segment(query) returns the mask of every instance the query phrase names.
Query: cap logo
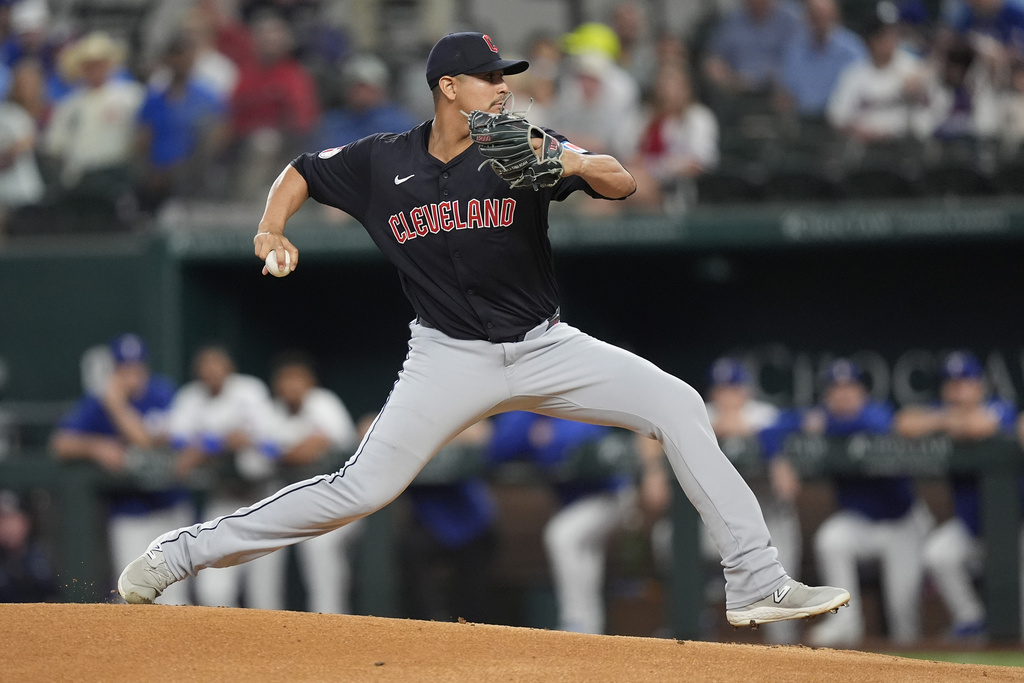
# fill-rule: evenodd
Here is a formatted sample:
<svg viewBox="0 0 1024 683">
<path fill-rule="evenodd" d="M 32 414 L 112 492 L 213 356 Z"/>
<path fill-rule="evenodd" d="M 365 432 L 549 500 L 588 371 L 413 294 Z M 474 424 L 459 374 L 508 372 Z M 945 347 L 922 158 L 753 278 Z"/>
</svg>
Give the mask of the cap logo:
<svg viewBox="0 0 1024 683">
<path fill-rule="evenodd" d="M 484 34 L 482 37 L 488 46 L 490 50 L 496 54 L 498 53 L 498 49 L 491 39 L 488 35 Z"/>
</svg>

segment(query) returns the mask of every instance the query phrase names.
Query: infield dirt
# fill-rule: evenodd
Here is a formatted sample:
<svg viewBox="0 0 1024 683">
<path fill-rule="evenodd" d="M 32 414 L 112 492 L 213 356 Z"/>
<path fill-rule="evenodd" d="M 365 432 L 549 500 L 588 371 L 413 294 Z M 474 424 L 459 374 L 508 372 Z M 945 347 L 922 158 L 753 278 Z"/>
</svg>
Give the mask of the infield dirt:
<svg viewBox="0 0 1024 683">
<path fill-rule="evenodd" d="M 42 604 L 0 605 L 0 681 L 390 681 L 419 683 L 433 681 L 641 682 L 674 681 L 885 681 L 1024 681 L 1024 669 L 928 662 L 867 653 L 798 647 L 772 647 L 613 636 L 597 636 L 477 624 L 428 622 L 383 618 L 199 607 Z"/>
</svg>

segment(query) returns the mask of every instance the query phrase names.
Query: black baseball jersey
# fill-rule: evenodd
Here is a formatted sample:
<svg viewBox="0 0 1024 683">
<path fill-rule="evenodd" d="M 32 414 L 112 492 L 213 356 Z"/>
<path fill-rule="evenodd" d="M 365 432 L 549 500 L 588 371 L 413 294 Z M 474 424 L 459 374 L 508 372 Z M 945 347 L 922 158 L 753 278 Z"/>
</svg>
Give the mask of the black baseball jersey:
<svg viewBox="0 0 1024 683">
<path fill-rule="evenodd" d="M 578 189 L 600 198 L 580 176 L 562 178 L 554 187 L 541 189 L 512 189 L 488 167 L 479 168 L 484 159 L 475 144 L 446 164 L 427 153 L 432 120 L 401 134 L 376 134 L 346 146 L 302 155 L 291 164 L 306 179 L 310 196 L 319 202 L 339 208 L 359 220 L 388 260 L 398 268 L 403 289 L 419 318 L 454 338 L 489 340 L 493 342 L 513 341 L 555 312 L 559 301 L 548 234 L 548 203 L 562 200 Z"/>
</svg>

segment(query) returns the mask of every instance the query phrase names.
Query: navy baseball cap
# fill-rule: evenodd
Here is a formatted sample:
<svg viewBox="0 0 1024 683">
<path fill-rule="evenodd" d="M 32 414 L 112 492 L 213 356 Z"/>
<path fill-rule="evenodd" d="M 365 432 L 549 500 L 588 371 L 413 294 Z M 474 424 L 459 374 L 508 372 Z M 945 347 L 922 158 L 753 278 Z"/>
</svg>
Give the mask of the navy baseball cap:
<svg viewBox="0 0 1024 683">
<path fill-rule="evenodd" d="M 947 355 L 944 360 L 942 366 L 942 376 L 944 380 L 959 379 L 980 379 L 984 373 L 982 366 L 978 359 L 973 354 L 963 351 L 956 351 Z"/>
<path fill-rule="evenodd" d="M 502 59 L 494 42 L 488 35 L 475 32 L 459 32 L 446 35 L 435 44 L 428 55 L 426 67 L 426 77 L 429 88 L 433 90 L 442 76 L 453 76 L 463 74 L 474 74 L 500 70 L 505 74 L 516 74 L 525 71 L 530 64 L 524 60 L 508 60 Z"/>
<path fill-rule="evenodd" d="M 750 381 L 750 375 L 742 364 L 737 359 L 726 357 L 716 359 L 709 369 L 709 377 L 711 386 L 732 385 L 747 385 Z"/>
<path fill-rule="evenodd" d="M 110 344 L 110 349 L 116 364 L 139 362 L 146 362 L 148 359 L 148 351 L 141 337 L 133 333 L 125 333 L 113 339 Z"/>
<path fill-rule="evenodd" d="M 822 374 L 823 385 L 828 386 L 842 382 L 850 382 L 863 383 L 863 373 L 861 369 L 857 364 L 850 360 L 841 358 L 833 361 L 827 366 Z"/>
</svg>

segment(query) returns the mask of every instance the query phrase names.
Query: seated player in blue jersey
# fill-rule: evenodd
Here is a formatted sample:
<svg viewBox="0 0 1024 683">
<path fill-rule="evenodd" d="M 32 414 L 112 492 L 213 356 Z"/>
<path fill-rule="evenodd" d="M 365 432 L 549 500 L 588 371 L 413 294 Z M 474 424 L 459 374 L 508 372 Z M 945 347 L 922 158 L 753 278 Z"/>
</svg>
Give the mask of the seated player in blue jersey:
<svg viewBox="0 0 1024 683">
<path fill-rule="evenodd" d="M 401 539 L 402 579 L 406 616 L 416 619 L 450 621 L 460 618 L 477 623 L 494 623 L 494 564 L 497 548 L 497 533 L 495 527 L 497 508 L 488 484 L 479 474 L 442 483 L 414 480 L 403 495 L 410 501 L 412 518 Z M 483 461 L 492 433 L 491 421 L 483 420 L 467 428 L 440 451 L 436 457 L 441 460 L 453 455 L 455 450 L 469 451 Z"/>
<path fill-rule="evenodd" d="M 621 524 L 628 503 L 629 481 L 622 474 L 591 479 L 554 480 L 553 485 L 561 507 L 544 526 L 544 543 L 551 569 L 559 615 L 558 629 L 566 631 L 601 634 L 605 629 L 604 574 L 607 547 L 612 534 Z M 578 448 L 597 442 L 611 433 L 612 428 L 517 411 L 496 416 L 490 451 L 491 460 L 496 463 L 518 457 L 528 459 L 546 469 L 553 469 L 570 459 Z"/>
<path fill-rule="evenodd" d="M 903 644 L 915 641 L 920 635 L 919 603 L 922 572 L 921 553 L 924 537 L 935 522 L 926 505 L 917 498 L 912 480 L 908 477 L 871 477 L 842 475 L 833 479 L 838 508 L 816 531 L 814 542 L 818 570 L 824 580 L 847 586 L 854 606 L 811 630 L 808 635 L 809 644 L 824 646 L 855 646 L 863 639 L 865 628 L 859 593 L 859 564 L 876 560 L 879 564 L 886 619 L 891 641 Z M 890 430 L 893 410 L 886 404 L 870 399 L 860 367 L 848 360 L 840 359 L 829 364 L 824 374 L 824 395 L 821 404 L 802 415 L 802 432 L 833 437 L 847 437 L 857 434 L 887 434 Z"/>
<path fill-rule="evenodd" d="M 950 636 L 956 639 L 983 636 L 985 629 L 985 608 L 974 586 L 974 580 L 983 568 L 984 548 L 979 532 L 979 486 L 977 475 L 959 473 L 950 476 L 955 516 L 942 523 L 928 536 L 923 551 L 924 565 L 951 615 L 952 621 Z M 900 411 L 894 423 L 897 433 L 908 438 L 917 438 L 931 434 L 946 434 L 958 441 L 975 441 L 1012 433 L 1016 410 L 1009 402 L 989 395 L 982 366 L 976 357 L 964 350 L 947 354 L 942 365 L 941 401 L 935 406 L 909 406 Z"/>
<path fill-rule="evenodd" d="M 124 334 L 112 340 L 110 347 L 114 368 L 101 395 L 86 394 L 60 421 L 51 441 L 51 451 L 62 460 L 90 460 L 111 472 L 121 472 L 126 467 L 126 452 L 131 448 L 152 448 L 166 445 L 166 416 L 176 388 L 169 379 L 149 372 L 147 347 L 137 334 Z M 196 516 L 188 493 L 184 488 L 175 486 L 162 491 L 136 491 L 116 494 L 110 499 L 108 530 L 112 559 L 115 567 L 144 549 L 153 533 L 169 524 L 189 523 Z M 189 601 L 185 586 L 176 586 L 166 602 L 186 605 Z"/>
</svg>

